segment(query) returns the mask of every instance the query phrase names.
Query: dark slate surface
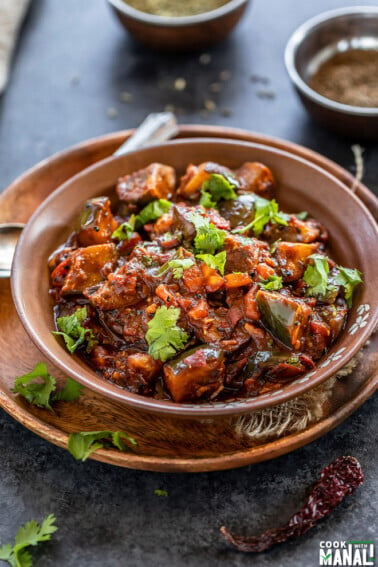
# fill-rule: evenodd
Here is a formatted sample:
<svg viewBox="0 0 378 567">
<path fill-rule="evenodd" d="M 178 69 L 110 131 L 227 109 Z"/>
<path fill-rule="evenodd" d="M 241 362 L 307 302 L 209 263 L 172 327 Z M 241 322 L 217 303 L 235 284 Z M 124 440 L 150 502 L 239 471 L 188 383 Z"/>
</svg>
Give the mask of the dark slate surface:
<svg viewBox="0 0 378 567">
<path fill-rule="evenodd" d="M 232 471 L 192 475 L 152 473 L 124 470 L 93 462 L 75 463 L 67 452 L 53 446 L 28 431 L 0 410 L 0 542 L 10 541 L 19 525 L 32 518 L 40 520 L 49 513 L 55 513 L 60 528 L 53 540 L 34 552 L 35 565 L 73 567 L 111 567 L 121 564 L 129 567 L 202 566 L 240 567 L 245 565 L 298 567 L 317 565 L 321 540 L 373 540 L 376 532 L 377 488 L 375 457 L 378 400 L 371 399 L 342 425 L 319 440 L 295 452 L 272 461 Z M 295 141 L 320 152 L 353 172 L 354 164 L 350 141 L 341 140 L 312 123 L 298 102 L 285 73 L 282 54 L 289 35 L 302 21 L 324 10 L 356 3 L 350 0 L 319 0 L 315 3 L 292 0 L 256 0 L 236 33 L 220 46 L 210 50 L 211 62 L 202 66 L 198 54 L 179 56 L 160 56 L 144 49 L 127 38 L 103 1 L 33 0 L 15 56 L 11 81 L 0 102 L 0 187 L 6 187 L 19 173 L 53 153 L 85 139 L 115 130 L 136 126 L 148 112 L 162 110 L 167 105 L 175 105 L 181 123 L 217 124 L 244 128 Z M 366 475 L 366 483 L 323 522 L 297 542 L 287 543 L 257 557 L 236 553 L 224 544 L 217 531 L 222 523 L 248 534 L 283 523 L 303 502 L 306 491 L 326 464 L 343 453 L 359 457 Z M 378 193 L 378 146 L 365 146 L 365 183 Z M 233 73 L 219 94 L 209 93 L 208 88 L 224 69 Z M 215 100 L 218 110 L 206 115 L 201 110 L 205 99 Z M 187 79 L 186 91 L 175 91 L 172 84 L 179 76 Z M 121 91 L 133 93 L 133 101 L 127 104 L 119 100 Z M 168 498 L 153 495 L 156 488 L 168 490 Z M 265 77 L 268 83 L 252 81 L 252 76 Z M 116 108 L 117 116 L 110 118 L 107 111 Z M 232 115 L 224 117 L 222 109 L 229 109 Z M 365 4 L 374 5 L 374 1 L 363 0 Z"/>
</svg>

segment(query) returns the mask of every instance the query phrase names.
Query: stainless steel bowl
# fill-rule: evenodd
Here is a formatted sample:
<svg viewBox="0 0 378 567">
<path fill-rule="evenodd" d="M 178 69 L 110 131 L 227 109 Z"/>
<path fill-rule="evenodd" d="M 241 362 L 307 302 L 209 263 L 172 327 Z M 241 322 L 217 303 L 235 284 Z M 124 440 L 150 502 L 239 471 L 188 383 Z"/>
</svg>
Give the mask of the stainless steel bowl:
<svg viewBox="0 0 378 567">
<path fill-rule="evenodd" d="M 310 79 L 322 64 L 336 54 L 351 49 L 361 49 L 378 50 L 378 7 L 368 6 L 357 6 L 325 12 L 305 22 L 293 34 L 288 41 L 285 52 L 285 64 L 290 77 L 302 102 L 312 117 L 324 126 L 340 134 L 363 139 L 378 140 L 378 107 L 364 107 L 348 105 L 337 102 L 321 95 L 309 86 Z"/>
</svg>

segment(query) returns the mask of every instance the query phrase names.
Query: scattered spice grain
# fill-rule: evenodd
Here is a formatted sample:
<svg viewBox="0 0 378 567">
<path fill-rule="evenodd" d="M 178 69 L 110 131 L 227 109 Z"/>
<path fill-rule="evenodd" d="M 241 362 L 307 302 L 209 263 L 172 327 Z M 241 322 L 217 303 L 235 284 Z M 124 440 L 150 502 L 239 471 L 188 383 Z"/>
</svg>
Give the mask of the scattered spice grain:
<svg viewBox="0 0 378 567">
<path fill-rule="evenodd" d="M 207 111 L 211 112 L 215 111 L 217 107 L 216 103 L 212 100 L 210 99 L 206 99 L 204 102 L 204 107 Z"/>
<path fill-rule="evenodd" d="M 214 93 L 222 92 L 221 91 L 223 87 L 222 84 L 218 82 L 214 82 L 209 85 L 209 90 Z"/>
<path fill-rule="evenodd" d="M 178 91 L 182 91 L 185 90 L 187 84 L 185 79 L 183 78 L 176 78 L 174 82 L 174 89 Z"/>
<path fill-rule="evenodd" d="M 133 94 L 127 91 L 123 91 L 120 93 L 120 97 L 119 97 L 121 102 L 128 103 L 132 102 L 133 98 Z"/>
<path fill-rule="evenodd" d="M 206 65 L 210 64 L 211 60 L 211 55 L 208 53 L 204 53 L 200 55 L 199 59 L 199 63 L 202 65 Z"/>
<path fill-rule="evenodd" d="M 117 117 L 118 116 L 118 112 L 116 108 L 113 107 L 109 107 L 106 112 L 108 118 L 113 119 Z"/>
<path fill-rule="evenodd" d="M 221 71 L 219 75 L 219 79 L 222 81 L 229 81 L 232 77 L 232 75 L 231 71 L 226 69 L 226 70 Z"/>
</svg>

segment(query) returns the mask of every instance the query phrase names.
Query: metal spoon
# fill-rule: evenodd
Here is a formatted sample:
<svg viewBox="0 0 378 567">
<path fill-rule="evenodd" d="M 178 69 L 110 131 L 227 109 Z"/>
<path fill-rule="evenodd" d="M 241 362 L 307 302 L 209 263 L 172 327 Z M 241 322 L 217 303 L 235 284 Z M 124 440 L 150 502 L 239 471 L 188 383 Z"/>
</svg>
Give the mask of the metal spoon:
<svg viewBox="0 0 378 567">
<path fill-rule="evenodd" d="M 165 141 L 177 134 L 178 130 L 177 122 L 175 116 L 169 112 L 149 114 L 146 118 L 135 131 L 133 135 L 129 138 L 114 152 L 113 156 L 119 156 L 140 148 L 156 145 Z M 26 223 L 13 223 L 0 223 L 0 278 L 10 278 L 11 267 L 15 249 L 18 239 Z"/>
</svg>

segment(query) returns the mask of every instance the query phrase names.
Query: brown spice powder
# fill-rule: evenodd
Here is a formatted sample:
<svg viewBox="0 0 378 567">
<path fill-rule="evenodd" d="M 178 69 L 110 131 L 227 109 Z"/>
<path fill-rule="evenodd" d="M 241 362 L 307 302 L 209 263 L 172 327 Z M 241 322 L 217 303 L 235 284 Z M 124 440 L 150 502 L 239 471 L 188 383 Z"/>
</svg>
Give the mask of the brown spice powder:
<svg viewBox="0 0 378 567">
<path fill-rule="evenodd" d="M 367 107 L 378 107 L 378 50 L 350 49 L 350 50 L 336 54 L 323 64 L 313 76 L 308 85 L 323 96 L 341 103 L 354 106 Z"/>
</svg>

